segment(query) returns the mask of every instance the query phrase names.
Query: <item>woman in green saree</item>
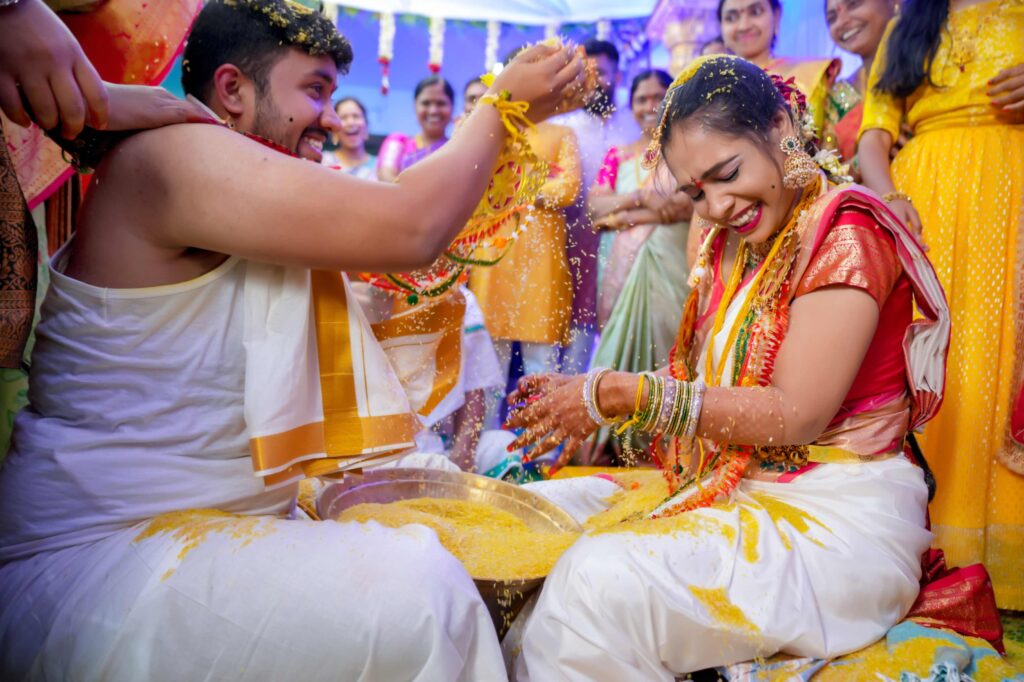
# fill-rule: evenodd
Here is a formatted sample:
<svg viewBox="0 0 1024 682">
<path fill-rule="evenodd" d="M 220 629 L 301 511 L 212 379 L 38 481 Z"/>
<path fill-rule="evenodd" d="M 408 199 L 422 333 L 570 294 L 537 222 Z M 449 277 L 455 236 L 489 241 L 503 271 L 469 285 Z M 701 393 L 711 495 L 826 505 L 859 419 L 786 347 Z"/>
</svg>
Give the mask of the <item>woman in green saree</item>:
<svg viewBox="0 0 1024 682">
<path fill-rule="evenodd" d="M 671 181 L 643 168 L 641 163 L 657 122 L 657 108 L 671 83 L 670 75 L 658 69 L 640 73 L 632 83 L 630 97 L 632 111 L 643 132 L 640 138 L 632 144 L 609 149 L 594 187 L 590 189 L 589 204 L 595 226 L 603 230 L 599 266 L 599 322 L 602 326 L 601 339 L 593 361 L 593 365 L 631 372 L 648 371 L 664 365 L 676 334 L 684 302 L 688 293 L 686 247 L 692 205 L 685 194 L 676 192 Z"/>
</svg>

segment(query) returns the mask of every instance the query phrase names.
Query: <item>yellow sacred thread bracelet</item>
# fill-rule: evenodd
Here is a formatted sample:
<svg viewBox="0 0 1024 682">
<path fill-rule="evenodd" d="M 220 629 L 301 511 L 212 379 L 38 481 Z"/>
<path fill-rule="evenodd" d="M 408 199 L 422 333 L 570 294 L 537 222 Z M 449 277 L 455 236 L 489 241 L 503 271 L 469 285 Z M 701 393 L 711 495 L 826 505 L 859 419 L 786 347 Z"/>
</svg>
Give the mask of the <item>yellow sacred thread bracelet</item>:
<svg viewBox="0 0 1024 682">
<path fill-rule="evenodd" d="M 621 435 L 628 428 L 639 423 L 641 414 L 641 406 L 645 384 L 648 383 L 648 373 L 641 373 L 639 378 L 635 396 L 633 415 L 616 430 L 616 435 Z M 648 403 L 654 396 L 648 395 Z"/>
<path fill-rule="evenodd" d="M 498 111 L 500 118 L 512 141 L 517 142 L 522 139 L 524 128 L 534 129 L 535 125 L 527 118 L 526 114 L 529 109 L 529 103 L 522 101 L 511 101 L 509 90 L 503 90 L 496 94 L 489 93 L 484 95 L 478 100 L 478 104 L 488 104 L 492 106 Z"/>
</svg>

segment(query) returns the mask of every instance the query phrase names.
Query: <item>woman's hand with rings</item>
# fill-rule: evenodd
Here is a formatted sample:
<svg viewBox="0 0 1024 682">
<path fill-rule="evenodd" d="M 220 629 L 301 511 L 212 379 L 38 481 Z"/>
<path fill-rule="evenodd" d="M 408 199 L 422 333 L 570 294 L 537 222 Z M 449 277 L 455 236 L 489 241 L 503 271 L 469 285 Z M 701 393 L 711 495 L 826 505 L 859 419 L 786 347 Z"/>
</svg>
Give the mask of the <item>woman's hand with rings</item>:
<svg viewBox="0 0 1024 682">
<path fill-rule="evenodd" d="M 530 445 L 534 445 L 529 457 L 535 458 L 552 450 L 565 441 L 565 447 L 549 473 L 553 474 L 563 467 L 587 437 L 596 431 L 598 425 L 588 416 L 582 393 L 586 376 L 569 376 L 557 374 L 545 374 L 524 377 L 509 398 L 509 403 L 514 407 L 505 425 L 510 428 L 523 428 L 523 432 L 509 447 L 510 451 Z"/>
</svg>

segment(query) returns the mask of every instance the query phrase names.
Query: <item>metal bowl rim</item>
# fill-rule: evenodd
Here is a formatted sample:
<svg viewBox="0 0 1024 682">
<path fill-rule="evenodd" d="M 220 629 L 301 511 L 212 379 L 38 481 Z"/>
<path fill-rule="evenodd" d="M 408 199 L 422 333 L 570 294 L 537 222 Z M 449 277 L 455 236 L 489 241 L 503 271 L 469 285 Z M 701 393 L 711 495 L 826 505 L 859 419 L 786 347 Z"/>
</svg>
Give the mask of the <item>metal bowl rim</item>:
<svg viewBox="0 0 1024 682">
<path fill-rule="evenodd" d="M 364 486 L 375 486 L 395 482 L 435 482 L 457 484 L 486 491 L 510 498 L 541 514 L 560 530 L 581 533 L 584 529 L 567 511 L 540 495 L 506 482 L 475 474 L 429 469 L 403 468 L 390 468 L 366 471 L 360 476 L 347 476 L 345 480 L 329 485 L 318 498 L 317 511 L 320 518 L 328 519 L 338 515 L 334 510 L 337 500 L 352 491 Z"/>
</svg>

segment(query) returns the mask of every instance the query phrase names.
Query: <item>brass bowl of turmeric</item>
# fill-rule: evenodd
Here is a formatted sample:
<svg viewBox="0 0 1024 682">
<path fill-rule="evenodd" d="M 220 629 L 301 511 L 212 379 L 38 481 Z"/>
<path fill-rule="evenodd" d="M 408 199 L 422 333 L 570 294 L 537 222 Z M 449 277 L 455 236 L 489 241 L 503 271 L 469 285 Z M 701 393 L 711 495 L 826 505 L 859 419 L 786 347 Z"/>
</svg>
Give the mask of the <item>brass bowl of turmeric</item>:
<svg viewBox="0 0 1024 682">
<path fill-rule="evenodd" d="M 419 523 L 433 529 L 444 547 L 461 561 L 476 584 L 489 610 L 499 636 L 503 635 L 525 602 L 539 587 L 557 560 L 582 532 L 582 527 L 564 510 L 542 497 L 509 483 L 469 473 L 397 468 L 368 471 L 332 485 L 321 494 L 317 505 L 320 518 L 348 522 L 375 521 L 390 528 Z"/>
</svg>

